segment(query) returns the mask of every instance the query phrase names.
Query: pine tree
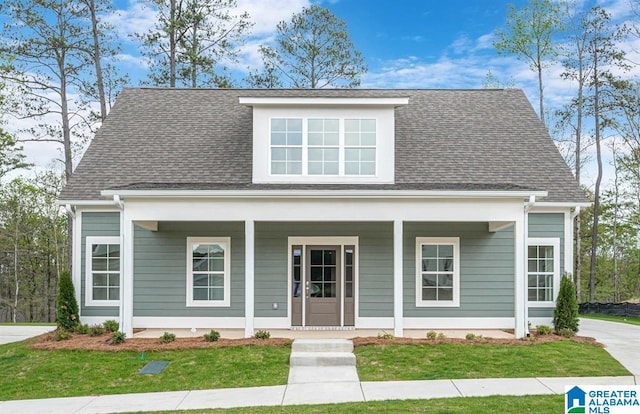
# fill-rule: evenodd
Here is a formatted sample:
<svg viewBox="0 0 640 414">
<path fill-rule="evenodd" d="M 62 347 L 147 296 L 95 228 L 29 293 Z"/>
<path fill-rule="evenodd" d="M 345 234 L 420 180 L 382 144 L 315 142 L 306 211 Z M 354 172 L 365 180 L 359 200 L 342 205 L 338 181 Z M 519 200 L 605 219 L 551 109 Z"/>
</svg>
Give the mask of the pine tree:
<svg viewBox="0 0 640 414">
<path fill-rule="evenodd" d="M 59 284 L 57 303 L 57 319 L 58 327 L 65 330 L 70 331 L 79 323 L 79 316 L 78 305 L 75 296 L 75 291 L 71 277 L 68 271 L 61 272 Z"/>
<path fill-rule="evenodd" d="M 556 333 L 563 329 L 571 329 L 574 333 L 578 331 L 578 302 L 577 302 L 575 286 L 570 275 L 564 274 L 560 284 L 560 288 L 554 312 L 553 322 Z"/>
</svg>

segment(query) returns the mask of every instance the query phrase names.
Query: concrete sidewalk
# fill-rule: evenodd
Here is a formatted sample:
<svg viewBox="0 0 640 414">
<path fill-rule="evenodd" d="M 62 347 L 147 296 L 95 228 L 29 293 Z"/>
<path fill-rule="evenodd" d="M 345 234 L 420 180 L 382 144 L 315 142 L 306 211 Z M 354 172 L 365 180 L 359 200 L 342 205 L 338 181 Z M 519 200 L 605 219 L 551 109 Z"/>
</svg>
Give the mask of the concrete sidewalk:
<svg viewBox="0 0 640 414">
<path fill-rule="evenodd" d="M 52 331 L 56 329 L 55 325 L 46 326 L 30 325 L 0 325 L 0 345 L 15 342 L 17 342 Z"/>
<path fill-rule="evenodd" d="M 85 414 L 94 413 L 112 413 L 146 411 L 203 409 L 261 406 L 271 406 L 375 401 L 380 400 L 445 398 L 502 395 L 530 395 L 563 394 L 565 385 L 633 385 L 635 379 L 631 376 L 621 377 L 538 378 L 480 379 L 417 381 L 312 383 L 262 387 L 168 392 L 94 396 L 32 400 L 0 401 L 0 412 L 20 414 L 43 413 Z"/>
</svg>

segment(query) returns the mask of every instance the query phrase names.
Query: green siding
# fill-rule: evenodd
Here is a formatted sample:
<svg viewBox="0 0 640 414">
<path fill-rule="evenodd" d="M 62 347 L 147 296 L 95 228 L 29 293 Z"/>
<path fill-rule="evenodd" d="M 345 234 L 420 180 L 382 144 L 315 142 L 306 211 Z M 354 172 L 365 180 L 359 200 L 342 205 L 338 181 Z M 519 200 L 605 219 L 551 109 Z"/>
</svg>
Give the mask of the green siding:
<svg viewBox="0 0 640 414">
<path fill-rule="evenodd" d="M 80 266 L 81 270 L 81 316 L 94 316 L 117 317 L 120 309 L 117 306 L 113 307 L 99 307 L 95 306 L 85 307 L 85 300 L 86 270 L 86 236 L 93 236 L 108 237 L 115 236 L 119 236 L 120 230 L 120 216 L 119 212 L 83 212 L 81 215 L 81 262 Z"/>
<path fill-rule="evenodd" d="M 513 227 L 494 233 L 488 232 L 487 223 L 404 223 L 404 317 L 514 317 L 514 246 Z M 416 283 L 416 257 L 415 246 L 417 237 L 460 237 L 460 308 L 416 307 L 415 287 Z"/>
<path fill-rule="evenodd" d="M 158 231 L 152 232 L 135 226 L 134 235 L 134 300 L 133 316 L 141 317 L 244 317 L 244 285 L 245 281 L 244 260 L 245 255 L 244 226 L 243 222 L 160 222 Z M 231 249 L 231 266 L 230 307 L 186 307 L 187 237 L 230 237 Z"/>
<path fill-rule="evenodd" d="M 564 214 L 560 213 L 529 213 L 528 238 L 560 238 L 560 272 L 562 276 L 564 269 L 564 253 L 565 249 L 564 230 Z M 529 306 L 529 317 L 553 317 L 553 308 L 537 308 Z"/>
<path fill-rule="evenodd" d="M 286 223 L 260 222 L 255 224 L 255 316 L 260 317 L 285 317 L 287 313 L 288 293 L 287 267 L 288 259 L 287 245 L 289 236 L 359 236 L 359 317 L 393 317 L 393 227 L 392 223 Z M 277 311 L 271 308 L 274 302 L 279 304 Z"/>
</svg>

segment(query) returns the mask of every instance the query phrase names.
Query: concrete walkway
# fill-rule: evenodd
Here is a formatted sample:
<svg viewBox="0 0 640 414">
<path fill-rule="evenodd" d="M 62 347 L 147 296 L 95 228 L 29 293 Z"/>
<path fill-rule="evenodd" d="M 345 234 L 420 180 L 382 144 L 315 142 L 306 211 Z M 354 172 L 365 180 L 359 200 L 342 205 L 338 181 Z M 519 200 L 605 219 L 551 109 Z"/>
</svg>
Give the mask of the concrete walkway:
<svg viewBox="0 0 640 414">
<path fill-rule="evenodd" d="M 606 350 L 628 370 L 635 376 L 637 384 L 640 384 L 640 326 L 623 323 L 581 318 L 580 321 L 578 334 L 582 336 L 594 337 L 596 340 L 604 345 Z"/>
<path fill-rule="evenodd" d="M 29 325 L 25 326 L 21 325 L 2 325 L 0 328 L 0 345 L 15 342 L 17 342 L 36 336 L 55 330 L 56 326 L 39 326 Z"/>
<path fill-rule="evenodd" d="M 294 387 L 285 385 L 277 386 L 206 390 L 95 396 L 33 400 L 5 401 L 0 403 L 0 412 L 18 414 L 47 413 L 76 414 L 203 409 L 261 406 L 270 406 L 356 402 L 398 399 L 420 399 L 489 396 L 494 395 L 527 395 L 564 394 L 564 385 L 634 385 L 634 377 L 582 377 L 578 378 L 529 378 L 414 381 L 338 383 L 314 383 L 313 392 L 301 393 Z"/>
</svg>

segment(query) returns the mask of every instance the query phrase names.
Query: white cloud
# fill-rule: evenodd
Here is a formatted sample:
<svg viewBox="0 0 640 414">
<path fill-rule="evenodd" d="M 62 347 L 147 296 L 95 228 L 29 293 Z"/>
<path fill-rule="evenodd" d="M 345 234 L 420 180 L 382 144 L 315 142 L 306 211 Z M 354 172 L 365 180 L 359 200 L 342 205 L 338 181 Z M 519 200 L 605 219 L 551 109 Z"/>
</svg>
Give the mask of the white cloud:
<svg viewBox="0 0 640 414">
<path fill-rule="evenodd" d="M 261 37 L 271 35 L 275 30 L 278 23 L 283 20 L 288 21 L 292 15 L 301 11 L 303 7 L 307 7 L 312 3 L 308 0 L 272 0 L 268 1 L 262 0 L 238 0 L 238 9 L 247 12 L 254 23 L 252 30 L 253 36 Z"/>
</svg>

